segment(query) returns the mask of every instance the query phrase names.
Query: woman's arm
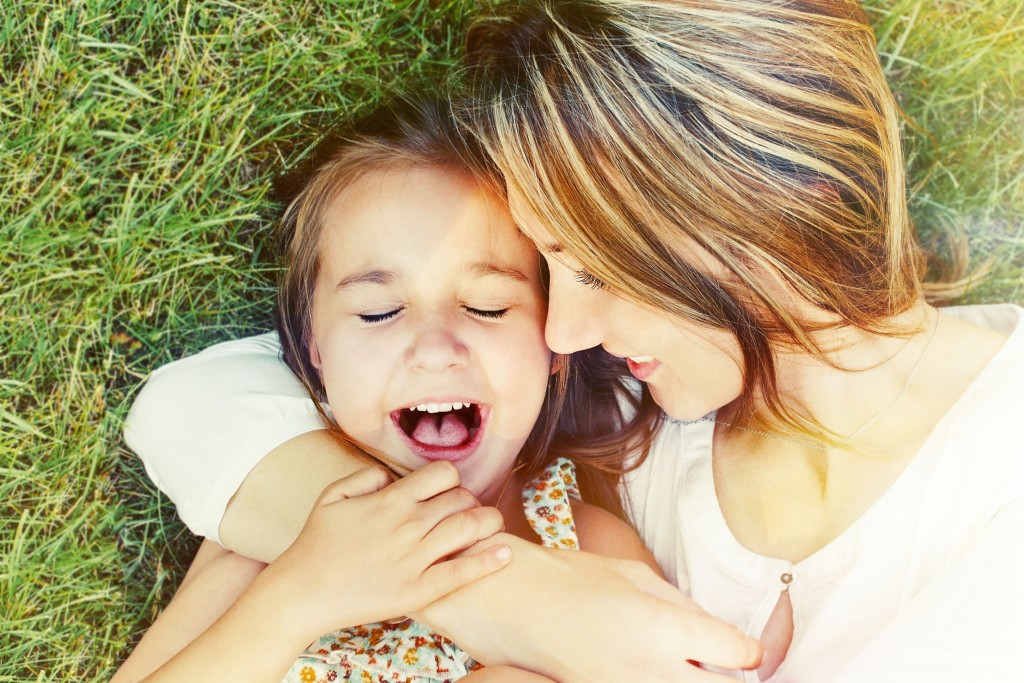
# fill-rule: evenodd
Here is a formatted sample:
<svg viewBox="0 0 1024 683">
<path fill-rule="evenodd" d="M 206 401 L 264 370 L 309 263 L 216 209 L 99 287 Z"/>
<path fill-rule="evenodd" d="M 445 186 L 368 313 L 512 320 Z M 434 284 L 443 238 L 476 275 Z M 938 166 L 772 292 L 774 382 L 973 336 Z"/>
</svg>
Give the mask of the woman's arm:
<svg viewBox="0 0 1024 683">
<path fill-rule="evenodd" d="M 316 498 L 327 484 L 366 466 L 366 462 L 341 448 L 327 432 L 305 388 L 282 362 L 276 335 L 269 334 L 221 343 L 155 370 L 138 395 L 124 423 L 124 440 L 142 461 L 150 478 L 174 503 L 180 517 L 196 535 L 207 537 L 242 555 L 268 562 L 282 553 L 297 536 Z M 227 538 L 219 537 L 223 521 Z"/>
<path fill-rule="evenodd" d="M 635 680 L 647 683 L 732 680 L 694 667 L 687 662 L 698 661 L 733 669 L 757 667 L 762 651 L 759 643 L 710 615 L 640 562 L 598 556 L 590 553 L 546 549 L 506 534 L 500 534 L 478 544 L 473 551 L 498 543 L 511 546 L 514 560 L 500 572 L 468 585 L 411 616 L 451 638 L 483 664 L 519 666 L 564 683 L 593 683 Z"/>
<path fill-rule="evenodd" d="M 316 499 L 330 483 L 342 479 L 367 466 L 364 457 L 350 450 L 325 430 L 315 430 L 295 437 L 271 450 L 251 471 L 227 505 L 219 530 L 221 543 L 234 552 L 269 563 L 285 551 L 298 536 Z"/>
</svg>

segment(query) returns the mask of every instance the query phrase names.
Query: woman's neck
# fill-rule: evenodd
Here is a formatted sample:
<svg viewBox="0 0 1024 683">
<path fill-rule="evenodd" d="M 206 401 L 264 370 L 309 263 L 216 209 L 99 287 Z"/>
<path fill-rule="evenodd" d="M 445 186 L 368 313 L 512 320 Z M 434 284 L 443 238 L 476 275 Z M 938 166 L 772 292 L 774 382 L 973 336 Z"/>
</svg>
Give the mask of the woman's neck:
<svg viewBox="0 0 1024 683">
<path fill-rule="evenodd" d="M 817 358 L 801 350 L 781 353 L 776 357 L 779 396 L 783 403 L 795 413 L 820 425 L 840 439 L 853 442 L 861 437 L 872 441 L 871 432 L 884 423 L 889 414 L 898 411 L 922 371 L 930 366 L 929 357 L 940 326 L 937 310 L 922 302 L 887 322 L 887 328 L 893 330 L 892 334 L 877 334 L 846 326 L 816 333 L 816 341 L 824 353 L 824 358 Z M 756 410 L 762 424 L 773 429 L 773 415 L 762 403 Z M 727 407 L 721 411 L 721 419 L 745 426 Z"/>
</svg>

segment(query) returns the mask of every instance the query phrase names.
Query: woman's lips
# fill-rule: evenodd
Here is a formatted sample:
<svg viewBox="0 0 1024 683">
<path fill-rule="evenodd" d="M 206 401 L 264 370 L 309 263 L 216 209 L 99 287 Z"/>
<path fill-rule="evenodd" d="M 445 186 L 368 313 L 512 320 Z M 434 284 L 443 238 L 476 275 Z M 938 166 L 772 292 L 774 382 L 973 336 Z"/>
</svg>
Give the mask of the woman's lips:
<svg viewBox="0 0 1024 683">
<path fill-rule="evenodd" d="M 627 357 L 626 360 L 628 368 L 633 376 L 640 381 L 646 381 L 660 366 L 662 362 L 650 357 L 637 357 L 635 358 Z"/>
</svg>

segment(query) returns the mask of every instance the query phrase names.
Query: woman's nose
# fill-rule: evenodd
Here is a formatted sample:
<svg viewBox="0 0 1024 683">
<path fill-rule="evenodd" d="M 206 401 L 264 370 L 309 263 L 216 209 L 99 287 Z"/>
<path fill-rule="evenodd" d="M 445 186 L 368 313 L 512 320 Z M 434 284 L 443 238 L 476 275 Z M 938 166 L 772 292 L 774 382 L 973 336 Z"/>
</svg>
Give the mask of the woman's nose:
<svg viewBox="0 0 1024 683">
<path fill-rule="evenodd" d="M 599 345 L 604 341 L 601 329 L 602 308 L 598 305 L 602 293 L 582 286 L 575 281 L 552 277 L 549 287 L 549 297 L 545 333 L 546 342 L 551 350 L 558 353 L 567 354 Z"/>
<path fill-rule="evenodd" d="M 452 368 L 464 367 L 468 362 L 469 352 L 468 348 L 448 325 L 434 323 L 418 331 L 407 352 L 407 366 L 414 369 L 436 372 L 442 371 Z"/>
</svg>

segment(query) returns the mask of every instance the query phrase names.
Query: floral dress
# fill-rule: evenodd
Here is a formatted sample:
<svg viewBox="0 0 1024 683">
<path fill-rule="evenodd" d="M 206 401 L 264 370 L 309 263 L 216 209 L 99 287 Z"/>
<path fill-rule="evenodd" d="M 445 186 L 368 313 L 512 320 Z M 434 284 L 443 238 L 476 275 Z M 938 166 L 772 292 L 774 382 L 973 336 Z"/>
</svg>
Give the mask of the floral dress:
<svg viewBox="0 0 1024 683">
<path fill-rule="evenodd" d="M 283 683 L 351 682 L 356 683 L 449 683 L 483 667 L 451 641 L 418 622 L 407 620 L 399 623 L 378 623 L 343 629 L 321 637 L 308 648 L 291 667 Z M 560 457 L 522 489 L 522 497 L 526 518 L 545 547 L 577 550 L 578 541 L 569 498 L 580 499 L 573 462 Z"/>
</svg>

